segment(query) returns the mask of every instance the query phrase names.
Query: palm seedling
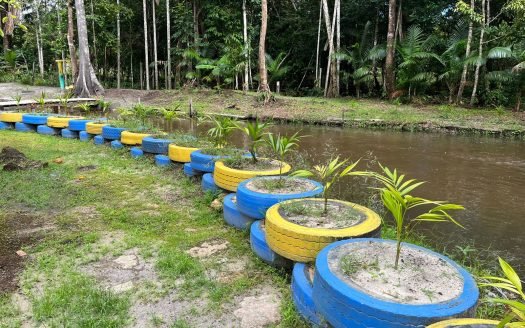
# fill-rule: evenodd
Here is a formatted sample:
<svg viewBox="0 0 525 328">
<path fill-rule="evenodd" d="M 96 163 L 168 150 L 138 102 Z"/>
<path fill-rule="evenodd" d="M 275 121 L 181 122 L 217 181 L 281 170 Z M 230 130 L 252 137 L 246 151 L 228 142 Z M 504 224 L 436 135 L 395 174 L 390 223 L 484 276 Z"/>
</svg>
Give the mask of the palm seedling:
<svg viewBox="0 0 525 328">
<path fill-rule="evenodd" d="M 60 109 L 62 109 L 62 106 L 65 110 L 66 116 L 69 116 L 69 101 L 72 97 L 72 94 L 69 92 L 65 92 L 59 99 Z"/>
<path fill-rule="evenodd" d="M 148 119 L 154 115 L 157 111 L 155 108 L 143 105 L 142 103 L 138 103 L 132 107 L 132 112 L 133 116 L 136 120 L 140 122 L 141 126 L 142 129 L 146 128 L 147 122 Z"/>
<path fill-rule="evenodd" d="M 298 143 L 302 136 L 299 136 L 299 131 L 290 137 L 284 136 L 278 134 L 276 137 L 273 133 L 269 133 L 267 139 L 267 143 L 276 156 L 278 156 L 280 161 L 279 170 L 279 184 L 282 184 L 283 179 L 282 175 L 282 171 L 284 164 L 285 157 L 290 153 L 294 151 L 299 145 Z"/>
<path fill-rule="evenodd" d="M 490 282 L 480 284 L 481 287 L 492 287 L 501 290 L 505 290 L 510 292 L 513 294 L 518 296 L 521 300 L 498 298 L 492 298 L 488 301 L 508 307 L 509 311 L 498 325 L 498 328 L 509 327 L 509 328 L 518 327 L 525 327 L 525 294 L 523 290 L 521 279 L 511 265 L 499 257 L 499 263 L 505 277 L 501 277 L 487 276 L 482 278 Z"/>
<path fill-rule="evenodd" d="M 179 104 L 176 105 L 169 108 L 163 108 L 162 110 L 162 114 L 165 120 L 170 123 L 177 118 L 178 114 L 177 112 L 181 105 Z"/>
<path fill-rule="evenodd" d="M 39 98 L 35 99 L 41 111 L 43 112 L 45 107 L 46 101 L 46 93 L 43 91 L 42 91 Z"/>
<path fill-rule="evenodd" d="M 109 115 L 110 113 L 111 103 L 103 99 L 99 99 L 98 102 L 99 109 L 101 110 L 108 123 L 109 121 Z"/>
<path fill-rule="evenodd" d="M 17 95 L 13 96 L 13 100 L 16 102 L 17 110 L 19 110 L 21 101 L 22 100 L 22 96 L 19 94 L 15 94 Z"/>
<path fill-rule="evenodd" d="M 82 111 L 82 112 L 86 113 L 86 116 L 90 116 L 89 115 L 91 111 L 91 105 L 87 103 L 83 103 L 78 106 Z"/>
<path fill-rule="evenodd" d="M 237 125 L 236 128 L 242 131 L 248 136 L 250 142 L 248 149 L 251 155 L 253 161 L 255 164 L 258 160 L 257 157 L 256 152 L 258 148 L 264 141 L 264 137 L 266 133 L 266 129 L 272 124 L 268 123 L 260 123 L 257 121 L 253 122 L 249 122 L 244 126 Z"/>
<path fill-rule="evenodd" d="M 207 133 L 209 137 L 213 139 L 214 145 L 217 148 L 223 148 L 227 145 L 229 136 L 230 136 L 237 126 L 236 122 L 232 119 L 227 117 L 210 117 L 213 124 L 213 127 L 209 129 Z"/>
<path fill-rule="evenodd" d="M 323 214 L 328 215 L 328 200 L 331 192 L 334 185 L 338 183 L 342 178 L 350 176 L 366 176 L 370 173 L 362 171 L 354 171 L 360 160 L 352 163 L 349 159 L 341 160 L 338 156 L 334 159 L 330 159 L 326 164 L 315 165 L 313 171 L 305 170 L 299 170 L 293 173 L 292 176 L 303 177 L 311 177 L 315 176 L 324 186 L 323 196 L 324 200 L 324 207 Z"/>
<path fill-rule="evenodd" d="M 440 201 L 434 201 L 412 196 L 408 194 L 420 186 L 425 182 L 419 182 L 414 179 L 406 180 L 403 174 L 399 175 L 396 169 L 392 171 L 387 167 L 380 165 L 383 173 L 370 173 L 370 175 L 379 181 L 384 186 L 378 189 L 383 203 L 394 219 L 396 233 L 397 247 L 395 263 L 395 268 L 397 271 L 401 250 L 401 244 L 403 239 L 408 236 L 417 224 L 423 222 L 450 222 L 462 228 L 464 227 L 452 217 L 448 212 L 452 210 L 464 210 L 463 206 Z M 407 212 L 414 209 L 431 206 L 431 209 L 410 219 Z"/>
</svg>

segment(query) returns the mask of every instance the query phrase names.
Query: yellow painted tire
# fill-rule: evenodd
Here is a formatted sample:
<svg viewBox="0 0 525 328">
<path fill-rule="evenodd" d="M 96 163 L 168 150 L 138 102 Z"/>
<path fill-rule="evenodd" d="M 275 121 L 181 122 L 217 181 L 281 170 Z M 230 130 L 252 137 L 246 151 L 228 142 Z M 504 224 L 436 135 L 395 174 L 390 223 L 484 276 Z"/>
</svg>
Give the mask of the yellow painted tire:
<svg viewBox="0 0 525 328">
<path fill-rule="evenodd" d="M 0 113 L 0 121 L 2 122 L 15 123 L 22 122 L 23 117 L 23 113 L 7 112 L 2 112 L 4 113 Z"/>
<path fill-rule="evenodd" d="M 127 145 L 142 145 L 142 142 L 144 138 L 150 136 L 150 134 L 137 133 L 128 131 L 123 131 L 121 135 L 121 143 Z"/>
<path fill-rule="evenodd" d="M 190 156 L 192 152 L 199 150 L 199 148 L 194 148 L 188 147 L 178 146 L 175 144 L 170 144 L 169 147 L 169 154 L 168 152 L 169 158 L 173 161 L 183 163 L 188 163 L 192 162 Z"/>
<path fill-rule="evenodd" d="M 280 171 L 279 169 L 270 170 L 256 171 L 240 170 L 227 167 L 222 161 L 215 162 L 214 177 L 215 183 L 220 187 L 224 189 L 229 191 L 236 192 L 238 186 L 242 181 L 253 178 L 259 176 L 274 176 L 279 175 Z M 291 166 L 285 162 L 282 170 L 282 174 L 286 174 L 291 170 Z"/>
<path fill-rule="evenodd" d="M 69 124 L 69 121 L 75 119 L 83 119 L 83 117 L 77 116 L 60 117 L 56 116 L 49 116 L 47 120 L 47 124 L 49 127 L 58 128 L 68 128 Z"/>
<path fill-rule="evenodd" d="M 102 133 L 102 128 L 108 124 L 101 123 L 97 123 L 91 122 L 86 124 L 86 132 L 90 134 L 97 135 L 101 135 Z"/>
<path fill-rule="evenodd" d="M 332 243 L 339 240 L 362 237 L 371 237 L 379 235 L 381 227 L 381 219 L 377 213 L 363 206 L 348 202 L 336 200 L 329 201 L 349 205 L 367 216 L 362 222 L 350 227 L 341 229 L 311 228 L 302 226 L 291 222 L 282 217 L 279 212 L 281 204 L 309 201 L 323 202 L 323 199 L 307 198 L 309 199 L 292 200 L 277 204 L 268 209 L 265 222 L 267 242 L 272 250 L 282 256 L 297 262 L 301 262 L 305 263 L 314 261 L 317 255 L 323 248 Z"/>
<path fill-rule="evenodd" d="M 455 319 L 447 320 L 432 324 L 432 325 L 427 326 L 427 328 L 445 328 L 461 326 L 474 325 L 494 325 L 495 328 L 499 323 L 499 321 L 492 320 L 478 319 L 470 319 L 466 318 L 464 319 Z"/>
</svg>

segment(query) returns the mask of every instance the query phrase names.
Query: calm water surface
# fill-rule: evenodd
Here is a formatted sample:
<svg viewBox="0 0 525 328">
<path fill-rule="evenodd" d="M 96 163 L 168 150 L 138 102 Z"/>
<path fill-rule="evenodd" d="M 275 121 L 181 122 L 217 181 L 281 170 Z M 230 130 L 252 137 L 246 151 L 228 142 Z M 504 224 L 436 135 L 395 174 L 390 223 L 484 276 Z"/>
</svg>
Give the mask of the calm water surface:
<svg viewBox="0 0 525 328">
<path fill-rule="evenodd" d="M 455 216 L 466 227 L 465 231 L 449 223 L 443 223 L 421 226 L 433 241 L 444 246 L 474 244 L 475 248 L 484 249 L 489 248 L 501 252 L 502 256 L 513 260 L 513 264 L 525 268 L 525 142 L 520 140 L 507 140 L 488 137 L 380 131 L 331 127 L 286 125 L 278 125 L 273 127 L 274 132 L 290 135 L 299 130 L 309 137 L 302 140 L 299 154 L 315 164 L 333 155 L 340 155 L 354 159 L 363 158 L 362 168 L 372 167 L 370 160 L 374 159 L 392 168 L 396 168 L 409 177 L 429 182 L 417 190 L 419 196 L 435 200 L 445 200 L 464 205 L 467 209 Z M 365 184 L 348 181 L 333 192 L 339 198 L 366 204 L 373 193 Z M 206 126 L 197 126 L 194 122 L 182 120 L 171 123 L 159 123 L 163 129 L 192 131 L 197 134 L 203 134 Z M 238 135 L 233 138 L 240 147 L 245 143 L 242 136 Z"/>
</svg>

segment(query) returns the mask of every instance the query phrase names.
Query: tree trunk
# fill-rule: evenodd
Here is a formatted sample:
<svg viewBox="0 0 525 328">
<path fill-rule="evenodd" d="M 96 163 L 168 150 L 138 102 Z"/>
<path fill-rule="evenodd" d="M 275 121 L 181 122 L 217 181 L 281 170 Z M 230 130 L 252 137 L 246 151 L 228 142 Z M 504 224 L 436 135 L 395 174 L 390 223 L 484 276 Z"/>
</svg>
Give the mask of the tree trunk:
<svg viewBox="0 0 525 328">
<path fill-rule="evenodd" d="M 334 38 L 336 21 L 337 11 L 337 4 L 338 0 L 335 0 L 333 17 L 332 18 L 332 22 L 330 22 L 330 17 L 328 5 L 327 0 L 323 0 L 323 7 L 326 27 L 327 31 L 329 47 L 329 51 L 327 69 L 325 87 L 325 97 L 338 97 L 337 82 L 337 62 L 334 55 L 335 53 Z"/>
<path fill-rule="evenodd" d="M 148 36 L 147 15 L 147 13 L 146 0 L 143 0 L 143 9 L 144 29 L 144 40 L 145 54 L 145 58 L 146 86 L 146 90 L 150 90 L 149 75 L 149 57 Z"/>
<path fill-rule="evenodd" d="M 90 3 L 91 10 L 91 14 L 92 18 L 91 17 L 92 29 L 93 39 L 94 61 L 94 65 L 95 69 L 98 69 L 98 55 L 96 43 L 95 23 L 94 15 L 94 11 L 93 0 L 91 0 Z"/>
<path fill-rule="evenodd" d="M 171 61 L 171 27 L 170 8 L 170 0 L 166 0 L 166 7 L 167 35 L 167 79 L 168 83 L 167 88 L 170 89 L 172 88 L 172 82 Z"/>
<path fill-rule="evenodd" d="M 475 103 L 477 95 L 477 90 L 479 82 L 479 75 L 481 66 L 481 62 L 483 57 L 483 47 L 484 35 L 486 27 L 487 22 L 485 6 L 486 6 L 486 0 L 482 0 L 482 15 L 483 19 L 480 33 L 478 55 L 478 59 L 476 65 L 474 78 L 474 82 L 470 103 L 472 107 Z"/>
<path fill-rule="evenodd" d="M 97 79 L 95 72 L 91 63 L 88 40 L 87 27 L 84 5 L 84 0 L 75 0 L 76 11 L 77 15 L 77 26 L 79 50 L 79 66 L 78 77 L 75 84 L 75 95 L 78 97 L 90 97 L 103 95 L 104 89 Z"/>
<path fill-rule="evenodd" d="M 117 14 L 117 89 L 121 89 L 121 39 L 120 18 L 120 0 L 117 0 L 118 11 Z"/>
<path fill-rule="evenodd" d="M 341 28 L 340 23 L 341 17 L 340 0 L 336 0 L 337 5 L 336 26 L 336 53 L 340 53 L 341 45 Z M 340 93 L 340 64 L 341 62 L 339 58 L 337 58 L 336 65 L 337 66 L 336 71 L 336 93 L 338 97 Z"/>
<path fill-rule="evenodd" d="M 266 53 L 265 46 L 267 29 L 268 15 L 268 11 L 267 0 L 261 0 L 261 9 L 262 13 L 260 34 L 259 47 L 259 54 L 258 52 L 259 60 L 259 73 L 260 77 L 259 86 L 259 92 L 264 93 L 264 102 L 266 103 L 270 100 L 271 96 L 270 89 L 268 83 L 268 78 L 266 64 L 266 59 L 265 57 Z"/>
<path fill-rule="evenodd" d="M 248 38 L 247 14 L 246 4 L 246 0 L 243 0 L 243 4 L 242 8 L 243 12 L 243 36 L 244 42 L 245 58 L 245 62 L 243 86 L 243 91 L 245 92 L 249 91 L 249 67 L 248 62 L 249 56 L 248 51 L 249 47 Z"/>
<path fill-rule="evenodd" d="M 392 99 L 395 91 L 395 36 L 396 14 L 396 0 L 389 0 L 388 28 L 387 37 L 387 51 L 385 63 L 385 67 L 384 82 L 387 95 L 389 99 Z"/>
<path fill-rule="evenodd" d="M 460 83 L 458 88 L 458 92 L 456 100 L 456 104 L 458 104 L 462 103 L 462 100 L 463 94 L 467 79 L 468 68 L 468 64 L 465 63 L 463 67 Z M 468 33 L 466 49 L 465 54 L 465 60 L 470 56 L 471 46 L 473 35 L 473 21 L 471 18 L 469 25 L 469 29 Z M 471 0 L 471 9 L 474 10 L 475 8 L 475 0 Z"/>
<path fill-rule="evenodd" d="M 156 29 L 157 31 L 156 22 L 156 17 L 155 2 L 158 0 L 152 0 L 152 6 L 153 28 L 153 40 L 154 62 L 154 68 L 155 88 L 159 90 L 159 79 L 158 62 L 157 41 L 157 36 Z"/>
<path fill-rule="evenodd" d="M 72 81 L 76 81 L 78 74 L 78 61 L 76 52 L 76 48 L 74 40 L 75 37 L 74 24 L 73 1 L 74 0 L 67 0 L 68 24 L 68 29 L 67 38 L 70 58 L 71 62 L 72 76 Z"/>
<path fill-rule="evenodd" d="M 316 68 L 315 75 L 316 73 L 315 83 L 315 87 L 320 87 L 321 76 L 319 76 L 319 70 L 320 42 L 321 30 L 322 22 L 323 4 L 322 0 L 320 2 L 319 20 L 318 29 L 317 42 L 316 63 Z"/>
<path fill-rule="evenodd" d="M 39 66 L 40 74 L 43 79 L 44 76 L 44 65 L 43 46 L 42 33 L 40 16 L 40 12 L 39 8 L 40 2 L 35 1 L 34 3 L 37 19 L 37 29 L 36 34 L 37 50 Z"/>
</svg>

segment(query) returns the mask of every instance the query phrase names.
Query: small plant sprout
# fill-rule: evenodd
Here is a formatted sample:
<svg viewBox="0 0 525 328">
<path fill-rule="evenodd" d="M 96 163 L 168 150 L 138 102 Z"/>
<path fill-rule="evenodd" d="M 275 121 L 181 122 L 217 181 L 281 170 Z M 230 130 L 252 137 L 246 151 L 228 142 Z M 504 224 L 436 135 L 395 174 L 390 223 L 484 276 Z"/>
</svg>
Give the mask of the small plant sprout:
<svg viewBox="0 0 525 328">
<path fill-rule="evenodd" d="M 16 103 L 17 109 L 19 110 L 20 105 L 22 98 L 23 97 L 19 94 L 15 94 L 17 95 L 13 96 L 13 99 Z"/>
<path fill-rule="evenodd" d="M 45 107 L 46 101 L 46 93 L 43 91 L 42 91 L 39 98 L 38 98 L 34 100 L 38 103 L 40 110 L 41 111 L 43 112 Z"/>
<path fill-rule="evenodd" d="M 132 108 L 132 114 L 135 119 L 141 124 L 141 128 L 145 129 L 147 125 L 147 120 L 151 117 L 157 113 L 157 111 L 155 108 L 143 105 L 142 103 L 136 103 Z"/>
<path fill-rule="evenodd" d="M 66 116 L 70 115 L 69 114 L 69 101 L 72 97 L 73 95 L 69 92 L 65 92 L 59 99 L 60 109 L 62 109 L 62 106 L 65 110 Z"/>
<path fill-rule="evenodd" d="M 299 170 L 293 173 L 292 176 L 303 177 L 317 177 L 324 186 L 323 196 L 324 200 L 324 209 L 323 214 L 328 215 L 328 199 L 333 186 L 343 178 L 349 176 L 366 176 L 370 173 L 362 171 L 354 171 L 359 162 L 359 160 L 348 165 L 350 159 L 341 160 L 338 156 L 334 159 L 331 159 L 325 164 L 314 166 L 314 171 L 303 170 Z"/>
<path fill-rule="evenodd" d="M 419 182 L 414 179 L 406 180 L 404 175 L 399 175 L 396 169 L 392 171 L 390 169 L 379 164 L 384 173 L 369 173 L 385 186 L 381 188 L 377 188 L 380 192 L 381 199 L 385 207 L 391 214 L 394 220 L 396 231 L 397 249 L 395 263 L 395 268 L 397 271 L 401 250 L 401 244 L 403 239 L 408 236 L 415 226 L 421 222 L 451 222 L 463 228 L 448 212 L 452 210 L 464 210 L 463 206 L 440 201 L 433 201 L 409 195 L 408 194 L 420 186 L 425 182 Z M 432 206 L 429 211 L 409 219 L 408 212 L 413 209 Z"/>
<path fill-rule="evenodd" d="M 214 146 L 218 148 L 224 148 L 228 142 L 228 138 L 237 127 L 235 120 L 227 117 L 210 117 L 211 120 L 214 126 L 208 130 L 208 136 L 213 139 Z"/>
<path fill-rule="evenodd" d="M 178 112 L 177 112 L 180 106 L 180 104 L 178 105 L 176 105 L 169 108 L 163 108 L 162 110 L 162 114 L 165 120 L 170 123 L 178 117 Z"/>
<path fill-rule="evenodd" d="M 133 115 L 133 113 L 131 109 L 127 108 L 120 108 L 116 110 L 118 111 L 119 117 L 125 124 Z"/>
<path fill-rule="evenodd" d="M 290 137 L 285 136 L 281 136 L 281 134 L 275 135 L 269 132 L 267 139 L 267 143 L 276 156 L 278 156 L 280 161 L 279 182 L 282 185 L 283 180 L 282 173 L 285 157 L 299 147 L 298 143 L 303 136 L 299 136 L 299 131 Z"/>
<path fill-rule="evenodd" d="M 91 111 L 91 105 L 88 103 L 83 103 L 78 106 L 82 111 L 82 112 L 86 113 L 87 116 L 89 116 L 89 114 Z"/>
<path fill-rule="evenodd" d="M 255 164 L 258 160 L 256 156 L 256 151 L 260 144 L 264 143 L 264 137 L 266 133 L 266 129 L 272 124 L 268 123 L 260 123 L 257 121 L 253 122 L 249 122 L 244 126 L 237 125 L 237 129 L 238 129 L 244 132 L 246 136 L 248 136 L 250 142 L 249 143 L 248 149 L 251 155 L 253 161 Z"/>
<path fill-rule="evenodd" d="M 521 300 L 512 299 L 494 298 L 488 299 L 488 301 L 508 307 L 510 311 L 505 316 L 499 324 L 498 327 L 511 327 L 509 328 L 518 327 L 525 327 L 525 295 L 520 277 L 518 275 L 511 265 L 501 258 L 499 258 L 499 263 L 505 277 L 486 276 L 482 278 L 490 282 L 480 284 L 481 287 L 491 287 L 496 289 L 509 291 L 519 297 Z"/>
<path fill-rule="evenodd" d="M 109 117 L 111 105 L 111 103 L 103 99 L 99 99 L 98 102 L 99 109 L 101 110 L 108 123 L 109 121 Z"/>
</svg>

